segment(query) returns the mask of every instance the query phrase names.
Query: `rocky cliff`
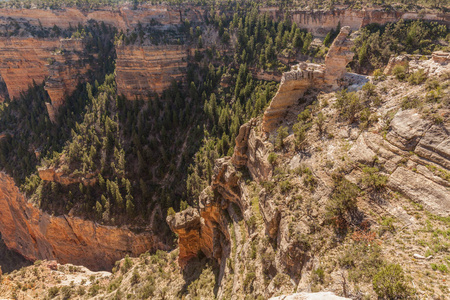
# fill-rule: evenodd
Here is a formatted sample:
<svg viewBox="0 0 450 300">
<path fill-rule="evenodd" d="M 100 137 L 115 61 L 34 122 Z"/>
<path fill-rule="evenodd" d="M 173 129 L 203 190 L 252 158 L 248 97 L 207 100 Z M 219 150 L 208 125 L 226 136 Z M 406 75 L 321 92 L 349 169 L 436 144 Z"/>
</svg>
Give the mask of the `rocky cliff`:
<svg viewBox="0 0 450 300">
<path fill-rule="evenodd" d="M 266 132 L 272 132 L 277 126 L 277 122 L 282 120 L 288 109 L 298 103 L 307 90 L 313 88 L 319 90 L 328 91 L 339 86 L 338 82 L 346 72 L 346 65 L 352 60 L 354 53 L 349 50 L 352 44 L 348 37 L 350 33 L 350 27 L 344 26 L 331 46 L 325 60 L 325 64 L 323 65 L 302 62 L 291 67 L 291 71 L 283 73 L 279 89 L 264 114 L 262 128 Z"/>
<path fill-rule="evenodd" d="M 357 30 L 361 27 L 372 23 L 385 24 L 403 19 L 408 20 L 425 20 L 438 22 L 444 24 L 450 24 L 450 14 L 438 12 L 432 13 L 423 13 L 399 11 L 388 11 L 378 8 L 366 8 L 362 10 L 356 10 L 345 8 L 325 11 L 291 11 L 292 20 L 298 24 L 300 28 L 306 29 L 317 36 L 324 36 L 333 29 L 336 29 L 338 25 L 343 26 L 349 26 L 351 30 Z M 283 18 L 284 14 L 277 9 L 273 8 L 262 8 L 261 11 L 266 12 L 277 18 Z"/>
<path fill-rule="evenodd" d="M 81 40 L 63 39 L 7 38 L 2 38 L 0 41 L 0 73 L 6 84 L 9 96 L 11 99 L 19 97 L 21 92 L 24 91 L 34 82 L 38 84 L 44 81 L 52 102 L 49 106 L 49 113 L 52 119 L 54 119 L 54 112 L 62 104 L 64 97 L 72 92 L 76 86 L 85 76 L 89 68 L 83 55 L 84 48 Z"/>
<path fill-rule="evenodd" d="M 143 24 L 151 22 L 153 20 L 165 25 L 170 24 L 181 24 L 185 18 L 194 21 L 202 21 L 204 12 L 203 10 L 195 7 L 184 7 L 181 11 L 174 7 L 162 5 L 141 5 L 139 9 L 134 9 L 129 5 L 123 5 L 117 8 L 105 7 L 97 10 L 85 11 L 75 8 L 51 9 L 0 9 L 0 23 L 6 23 L 10 17 L 18 22 L 27 22 L 32 25 L 52 28 L 55 25 L 61 28 L 68 28 L 80 24 L 85 25 L 91 20 L 104 23 L 116 27 L 125 31 L 134 27 L 139 23 Z"/>
<path fill-rule="evenodd" d="M 49 74 L 47 66 L 50 53 L 61 45 L 58 39 L 15 38 L 0 38 L 0 56 L 1 60 L 0 67 L 0 73 L 7 86 L 9 97 L 12 99 L 19 96 L 21 92 L 26 90 L 34 81 L 38 84 L 42 83 Z"/>
<path fill-rule="evenodd" d="M 130 100 L 134 100 L 136 97 L 145 99 L 149 92 L 153 92 L 160 93 L 169 86 L 173 80 L 182 80 L 186 73 L 188 50 L 184 46 L 168 45 L 163 46 L 119 46 L 116 50 L 117 54 L 116 67 L 116 78 L 118 93 L 124 95 Z"/>
<path fill-rule="evenodd" d="M 136 256 L 147 251 L 153 251 L 168 248 L 155 235 L 148 231 L 137 233 L 126 227 L 114 227 L 101 225 L 69 215 L 53 216 L 41 211 L 28 202 L 25 197 L 15 185 L 14 180 L 4 173 L 0 173 L 0 231 L 3 239 L 8 248 L 18 252 L 30 260 L 43 259 L 55 259 L 62 263 L 71 263 L 83 265 L 94 270 L 110 270 L 116 261 L 128 254 Z"/>
</svg>

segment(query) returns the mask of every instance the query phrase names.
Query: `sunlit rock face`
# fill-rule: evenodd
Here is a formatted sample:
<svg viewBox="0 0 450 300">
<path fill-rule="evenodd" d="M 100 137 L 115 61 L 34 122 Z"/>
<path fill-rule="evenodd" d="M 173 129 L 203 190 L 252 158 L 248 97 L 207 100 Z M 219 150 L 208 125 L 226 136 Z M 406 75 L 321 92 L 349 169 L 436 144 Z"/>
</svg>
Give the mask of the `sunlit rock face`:
<svg viewBox="0 0 450 300">
<path fill-rule="evenodd" d="M 165 45 L 163 46 L 118 46 L 116 50 L 117 54 L 116 67 L 116 78 L 118 93 L 124 95 L 130 100 L 137 98 L 146 98 L 149 93 L 154 92 L 159 93 L 168 88 L 173 81 L 182 81 L 186 74 L 188 50 L 186 47 L 175 45 Z"/>
<path fill-rule="evenodd" d="M 21 254 L 30 260 L 43 259 L 54 259 L 61 263 L 69 263 L 83 265 L 93 270 L 110 270 L 116 261 L 128 254 L 136 256 L 147 251 L 155 251 L 159 249 L 167 250 L 169 247 L 159 240 L 159 238 L 150 231 L 144 231 L 137 234 L 127 227 L 117 227 L 100 225 L 94 222 L 68 215 L 56 216 L 43 212 L 29 203 L 14 183 L 13 179 L 4 173 L 0 173 L 0 232 L 7 247 Z"/>
<path fill-rule="evenodd" d="M 313 88 L 321 90 L 331 90 L 339 87 L 339 81 L 346 72 L 346 66 L 352 59 L 354 54 L 350 49 L 353 43 L 348 38 L 350 31 L 350 27 L 346 26 L 341 28 L 340 32 L 331 46 L 325 60 L 325 64 L 302 63 L 292 66 L 290 71 L 283 73 L 279 89 L 264 113 L 262 128 L 263 132 L 270 132 L 276 129 L 280 120 L 282 120 L 289 108 L 296 104 L 309 88 Z"/>
</svg>

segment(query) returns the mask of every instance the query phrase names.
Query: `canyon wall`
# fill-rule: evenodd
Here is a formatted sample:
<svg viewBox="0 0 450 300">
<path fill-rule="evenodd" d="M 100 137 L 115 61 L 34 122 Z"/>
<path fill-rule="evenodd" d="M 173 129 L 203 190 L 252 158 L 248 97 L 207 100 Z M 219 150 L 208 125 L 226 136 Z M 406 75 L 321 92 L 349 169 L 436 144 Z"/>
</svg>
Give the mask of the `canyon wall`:
<svg viewBox="0 0 450 300">
<path fill-rule="evenodd" d="M 47 9 L 0 9 L 0 24 L 7 23 L 7 18 L 12 18 L 19 22 L 27 22 L 35 26 L 52 27 L 55 25 L 61 28 L 75 27 L 79 24 L 85 25 L 92 20 L 114 26 L 124 31 L 137 25 L 139 22 L 143 24 L 149 23 L 152 19 L 164 25 L 171 24 L 181 24 L 185 18 L 191 21 L 199 21 L 203 20 L 203 10 L 192 7 L 184 7 L 181 11 L 174 7 L 159 5 L 143 5 L 135 10 L 126 4 L 117 8 L 107 7 L 87 12 L 76 8 L 68 8 L 51 10 Z"/>
<path fill-rule="evenodd" d="M 353 30 L 357 30 L 361 27 L 372 23 L 383 24 L 391 22 L 395 22 L 401 19 L 410 20 L 414 20 L 421 19 L 431 21 L 435 21 L 444 24 L 450 25 L 450 13 L 428 13 L 424 14 L 415 12 L 385 11 L 381 9 L 373 8 L 367 8 L 362 10 L 344 9 L 338 9 L 330 11 L 291 11 L 291 18 L 301 28 L 306 29 L 311 32 L 316 36 L 325 36 L 332 29 L 336 29 L 339 23 L 342 26 L 348 26 Z M 284 12 L 280 12 L 277 8 L 262 8 L 261 12 L 266 12 L 274 18 L 284 18 Z"/>
<path fill-rule="evenodd" d="M 147 251 L 155 251 L 159 249 L 168 250 L 167 246 L 163 243 L 150 231 L 144 231 L 138 234 L 126 227 L 119 227 L 105 226 L 70 215 L 54 216 L 44 213 L 27 201 L 24 195 L 19 191 L 12 178 L 0 172 L 0 231 L 3 239 L 8 248 L 18 252 L 30 260 L 43 259 L 56 259 L 60 264 L 69 263 L 83 265 L 94 270 L 110 270 L 116 261 L 128 254 L 136 256 Z"/>
<path fill-rule="evenodd" d="M 331 46 L 325 60 L 325 64 L 302 63 L 292 66 L 290 71 L 283 73 L 279 89 L 264 113 L 262 127 L 263 131 L 268 133 L 276 129 L 284 117 L 289 108 L 297 104 L 299 100 L 305 93 L 310 88 L 326 90 L 336 89 L 339 85 L 339 80 L 346 72 L 346 66 L 352 59 L 354 54 L 350 49 L 353 42 L 347 38 L 350 32 L 350 27 L 344 26 Z"/>
<path fill-rule="evenodd" d="M 51 103 L 46 103 L 50 119 L 54 123 L 56 120 L 56 115 L 58 108 L 64 104 L 65 98 L 74 92 L 79 82 L 87 81 L 87 73 L 90 69 L 90 65 L 86 55 L 84 53 L 85 46 L 82 39 L 60 39 L 60 48 L 52 52 L 48 60 L 49 62 L 47 65 L 49 76 L 45 83 L 45 87 L 51 99 Z"/>
<path fill-rule="evenodd" d="M 39 84 L 46 80 L 46 88 L 52 100 L 52 105 L 56 108 L 61 105 L 65 95 L 71 93 L 75 88 L 80 78 L 84 76 L 89 68 L 83 58 L 82 53 L 84 49 L 82 40 L 62 39 L 10 38 L 0 38 L 0 73 L 6 85 L 10 99 L 19 97 L 21 92 L 26 91 L 33 81 Z"/>
<path fill-rule="evenodd" d="M 0 38 L 0 74 L 6 84 L 9 96 L 11 99 L 19 97 L 21 92 L 26 90 L 34 81 L 38 84 L 43 82 L 49 73 L 47 66 L 50 53 L 60 45 L 59 39 L 16 38 Z"/>
<path fill-rule="evenodd" d="M 182 46 L 174 45 L 166 45 L 164 46 L 119 46 L 116 50 L 117 54 L 116 67 L 116 80 L 118 93 L 124 95 L 130 100 L 134 100 L 136 97 L 145 99 L 149 92 L 154 92 L 161 93 L 164 89 L 168 88 L 173 80 L 182 80 L 186 74 L 188 49 Z"/>
</svg>

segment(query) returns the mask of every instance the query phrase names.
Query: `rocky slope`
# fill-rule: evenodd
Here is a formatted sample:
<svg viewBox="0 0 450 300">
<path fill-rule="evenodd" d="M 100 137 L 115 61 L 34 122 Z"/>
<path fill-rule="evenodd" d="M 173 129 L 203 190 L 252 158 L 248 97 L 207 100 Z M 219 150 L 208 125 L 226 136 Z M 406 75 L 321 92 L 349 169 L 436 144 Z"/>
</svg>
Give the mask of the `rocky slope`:
<svg viewBox="0 0 450 300">
<path fill-rule="evenodd" d="M 133 232 L 131 228 L 123 227 L 104 226 L 71 215 L 53 216 L 41 211 L 28 202 L 15 185 L 14 181 L 7 175 L 1 172 L 0 179 L 0 230 L 3 239 L 8 248 L 15 250 L 30 260 L 45 259 L 55 259 L 62 263 L 70 263 L 82 265 L 94 270 L 110 270 L 116 261 L 128 254 L 135 256 L 149 250 L 168 249 L 159 239 L 149 231 L 138 233 Z"/>
<path fill-rule="evenodd" d="M 264 135 L 264 122 L 253 120 L 242 127 L 238 136 L 234 155 L 216 161 L 212 183 L 200 196 L 198 208 L 190 208 L 167 218 L 168 223 L 179 239 L 179 264 L 185 268 L 200 255 L 216 260 L 219 266 L 217 297 L 227 299 L 232 295 L 237 299 L 250 291 L 256 295 L 273 295 L 280 291 L 306 291 L 322 287 L 341 295 L 373 294 L 372 287 L 359 279 L 351 279 L 352 269 L 339 268 L 339 257 L 346 254 L 346 244 L 360 247 L 358 234 L 373 236 L 382 247 L 384 259 L 391 257 L 391 250 L 398 248 L 394 261 L 402 263 L 407 272 L 416 278 L 416 292 L 423 296 L 446 291 L 439 291 L 436 278 L 423 277 L 426 272 L 412 257 L 423 250 L 425 246 L 399 249 L 395 236 L 407 238 L 426 224 L 445 231 L 446 218 L 450 217 L 449 168 L 448 86 L 449 61 L 445 59 L 414 61 L 409 67 L 411 73 L 421 69 L 425 70 L 430 82 L 437 79 L 443 83 L 441 105 L 423 101 L 422 106 L 406 109 L 408 102 L 427 95 L 425 84 L 409 88 L 407 83 L 399 83 L 395 78 L 376 83 L 375 93 L 382 99 L 380 103 L 368 104 L 375 119 L 368 129 L 355 127 L 342 120 L 334 104 L 336 100 L 334 93 L 323 94 L 319 102 L 307 108 L 314 115 L 320 111 L 326 115 L 326 136 L 314 127 L 308 134 L 307 145 L 296 151 L 294 134 L 285 139 L 283 150 L 276 151 L 276 161 L 270 165 L 268 159 L 274 148 L 270 141 L 274 134 Z M 339 246 L 334 243 L 336 236 L 327 216 L 333 194 L 337 192 L 335 172 L 344 174 L 344 178 L 363 191 L 358 198 L 359 217 L 345 221 L 353 226 L 356 233 Z M 375 233 L 383 228 L 379 221 L 388 218 L 394 220 L 403 230 L 385 235 Z M 433 266 L 446 261 L 445 250 L 434 250 Z M 418 209 L 426 209 L 427 223 L 413 217 Z M 358 292 L 345 283 L 356 280 L 362 290 Z M 326 270 L 325 279 L 317 279 L 317 269 Z M 288 117 L 280 120 L 284 124 L 292 124 Z M 370 180 L 382 180 L 382 188 Z M 448 278 L 444 270 L 437 278 Z M 420 233 L 420 238 L 427 239 L 431 235 Z M 431 284 L 434 289 L 430 291 L 423 287 Z M 439 119 L 430 118 L 430 111 L 435 111 L 434 117 Z M 447 57 L 444 52 L 433 57 Z M 365 97 L 362 90 L 359 97 Z"/>
<path fill-rule="evenodd" d="M 188 50 L 185 46 L 172 45 L 156 46 L 125 46 L 123 45 L 116 48 L 117 55 L 116 66 L 116 78 L 118 93 L 124 95 L 130 100 L 134 100 L 136 97 L 145 99 L 149 92 L 161 93 L 165 89 L 169 87 L 173 80 L 178 81 L 182 81 L 186 73 Z"/>
</svg>

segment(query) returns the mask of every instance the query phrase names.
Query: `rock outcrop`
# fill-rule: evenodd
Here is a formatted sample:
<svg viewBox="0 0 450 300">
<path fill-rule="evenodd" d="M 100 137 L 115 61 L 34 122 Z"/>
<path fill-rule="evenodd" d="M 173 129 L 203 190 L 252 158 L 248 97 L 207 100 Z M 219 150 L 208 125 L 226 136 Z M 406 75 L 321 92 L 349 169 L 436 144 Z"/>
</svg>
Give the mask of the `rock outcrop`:
<svg viewBox="0 0 450 300">
<path fill-rule="evenodd" d="M 354 54 L 350 51 L 351 43 L 347 38 L 351 28 L 347 27 L 342 27 L 340 33 L 331 46 L 326 58 L 324 65 L 309 63 L 300 63 L 291 67 L 291 71 L 283 73 L 279 89 L 264 113 L 263 119 L 262 130 L 267 133 L 272 131 L 277 128 L 279 121 L 283 120 L 284 116 L 290 107 L 297 104 L 299 99 L 303 96 L 308 89 L 312 88 L 324 90 L 330 90 L 338 87 L 338 81 L 346 72 L 346 65 L 350 62 Z"/>
<path fill-rule="evenodd" d="M 249 208 L 249 201 L 244 194 L 245 184 L 240 178 L 239 169 L 246 166 L 255 180 L 266 180 L 271 176 L 272 168 L 267 160 L 268 154 L 267 147 L 255 130 L 260 126 L 254 119 L 241 126 L 236 141 L 235 151 L 232 157 L 226 157 L 216 160 L 211 185 L 202 192 L 199 198 L 199 209 L 189 208 L 174 215 L 166 217 L 170 227 L 179 237 L 178 243 L 180 249 L 179 262 L 182 267 L 186 266 L 189 260 L 201 253 L 210 258 L 214 258 L 220 263 L 229 253 L 230 234 L 228 230 L 228 221 L 226 215 L 234 213 L 230 206 L 233 202 L 242 213 Z M 280 216 L 278 210 L 266 214 L 268 230 L 272 235 L 276 235 Z M 260 203 L 261 210 L 267 211 L 267 208 L 272 208 L 269 201 Z"/>
<path fill-rule="evenodd" d="M 90 221 L 68 215 L 54 216 L 44 213 L 27 201 L 25 197 L 15 185 L 14 180 L 4 173 L 0 173 L 0 232 L 7 247 L 21 254 L 30 260 L 43 259 L 55 259 L 61 263 L 67 263 L 80 264 L 94 270 L 110 270 L 115 262 L 127 254 L 136 256 L 146 251 L 154 251 L 158 249 L 169 249 L 166 245 L 160 241 L 156 235 L 149 231 L 138 233 L 133 232 L 130 228 L 124 227 L 120 228 L 100 225 Z"/>
<path fill-rule="evenodd" d="M 118 93 L 124 95 L 130 100 L 134 100 L 136 97 L 145 99 L 150 92 L 161 93 L 164 89 L 168 88 L 173 80 L 182 80 L 186 73 L 188 49 L 182 46 L 172 45 L 166 45 L 164 46 L 121 46 L 117 47 L 116 74 L 116 78 Z"/>
<path fill-rule="evenodd" d="M 442 175 L 450 173 L 450 127 L 443 125 L 433 125 L 431 121 L 425 119 L 414 109 L 398 111 L 390 123 L 390 127 L 385 139 L 375 133 L 365 132 L 359 136 L 354 147 L 348 151 L 352 160 L 369 165 L 375 156 L 383 163 L 386 170 L 390 173 L 388 177 L 387 186 L 391 189 L 399 192 L 413 201 L 421 204 L 426 209 L 436 215 L 445 216 L 450 216 L 450 194 L 449 190 L 450 184 L 447 180 L 438 176 L 431 171 L 435 170 Z"/>
<path fill-rule="evenodd" d="M 82 176 L 74 176 L 71 174 L 68 175 L 64 173 L 62 169 L 56 169 L 51 167 L 49 168 L 39 168 L 38 171 L 39 176 L 43 181 L 57 182 L 63 185 L 68 185 L 72 184 L 81 183 L 84 185 L 93 185 L 98 181 L 97 173 L 90 173 L 86 175 Z"/>
<path fill-rule="evenodd" d="M 431 75 L 439 75 L 445 72 L 450 72 L 450 53 L 443 51 L 434 51 L 431 56 L 419 55 L 413 55 L 405 54 L 398 56 L 392 56 L 384 70 L 384 75 L 392 75 L 393 71 L 396 66 L 400 66 L 404 67 L 406 72 L 413 72 L 422 69 L 426 74 Z"/>
</svg>

